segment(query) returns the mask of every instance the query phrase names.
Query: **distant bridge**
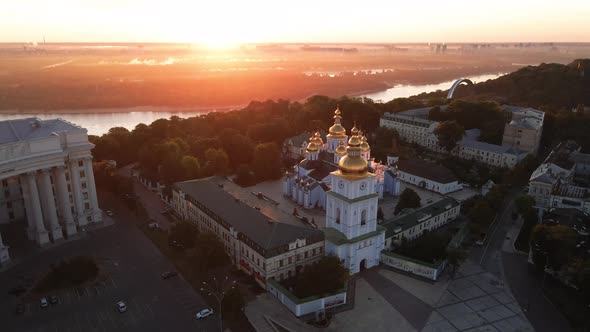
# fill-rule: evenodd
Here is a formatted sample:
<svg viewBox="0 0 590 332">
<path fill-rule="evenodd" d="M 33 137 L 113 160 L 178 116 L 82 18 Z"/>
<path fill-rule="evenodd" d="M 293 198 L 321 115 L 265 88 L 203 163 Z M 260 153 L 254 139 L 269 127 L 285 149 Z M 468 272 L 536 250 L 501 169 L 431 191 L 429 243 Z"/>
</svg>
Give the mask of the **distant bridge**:
<svg viewBox="0 0 590 332">
<path fill-rule="evenodd" d="M 447 98 L 448 99 L 452 99 L 456 88 L 463 83 L 465 83 L 468 85 L 472 85 L 474 84 L 470 79 L 462 78 L 454 82 L 451 88 L 448 93 Z"/>
</svg>

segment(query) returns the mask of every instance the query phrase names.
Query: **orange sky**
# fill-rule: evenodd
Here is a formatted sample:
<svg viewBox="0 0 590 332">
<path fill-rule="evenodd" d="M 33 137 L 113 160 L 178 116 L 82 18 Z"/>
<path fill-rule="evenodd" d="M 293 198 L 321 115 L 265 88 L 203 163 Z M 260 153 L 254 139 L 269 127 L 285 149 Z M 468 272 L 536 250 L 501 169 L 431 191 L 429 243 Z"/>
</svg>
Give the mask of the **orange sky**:
<svg viewBox="0 0 590 332">
<path fill-rule="evenodd" d="M 302 0 L 292 1 L 270 0 L 213 1 L 199 0 L 52 0 L 5 0 L 0 2 L 0 42 L 30 42 L 41 41 L 44 35 L 50 42 L 134 42 L 188 42 L 224 45 L 246 42 L 474 42 L 533 41 L 590 42 L 590 0 L 585 0 L 496 0 L 492 1 L 474 0 L 405 1 L 393 0 L 336 1 L 330 0 Z"/>
</svg>

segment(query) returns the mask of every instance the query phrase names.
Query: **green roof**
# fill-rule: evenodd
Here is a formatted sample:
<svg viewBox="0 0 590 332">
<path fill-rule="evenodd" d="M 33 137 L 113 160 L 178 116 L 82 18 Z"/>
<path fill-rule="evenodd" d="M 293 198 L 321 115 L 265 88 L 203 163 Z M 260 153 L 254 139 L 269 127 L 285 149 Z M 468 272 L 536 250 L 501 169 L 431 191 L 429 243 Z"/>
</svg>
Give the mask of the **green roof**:
<svg viewBox="0 0 590 332">
<path fill-rule="evenodd" d="M 356 243 L 365 239 L 373 237 L 387 230 L 383 227 L 378 225 L 376 230 L 351 239 L 347 239 L 345 235 L 341 232 L 333 228 L 328 227 L 323 230 L 327 241 L 339 246 L 344 244 L 351 243 Z"/>
<path fill-rule="evenodd" d="M 322 294 L 314 295 L 304 298 L 299 298 L 294 294 L 289 291 L 285 288 L 277 281 L 271 278 L 266 280 L 266 282 L 278 290 L 296 304 L 304 303 L 316 300 L 321 298 L 330 296 L 341 293 L 347 291 L 348 283 L 349 282 L 345 282 L 343 288 L 340 289 L 328 294 Z"/>
<path fill-rule="evenodd" d="M 399 233 L 415 226 L 435 216 L 455 207 L 460 206 L 460 202 L 453 198 L 449 197 L 445 197 L 438 201 L 420 208 L 418 209 L 410 209 L 404 210 L 403 214 L 395 216 L 392 218 L 385 220 L 382 225 L 387 229 L 386 234 L 386 238 L 390 238 Z"/>
<path fill-rule="evenodd" d="M 362 196 L 352 199 L 350 199 L 342 195 L 336 193 L 332 191 L 327 192 L 328 196 L 329 195 L 335 196 L 334 197 L 347 202 L 349 203 L 353 203 L 364 200 L 372 198 L 378 197 L 378 193 L 371 194 Z"/>
</svg>

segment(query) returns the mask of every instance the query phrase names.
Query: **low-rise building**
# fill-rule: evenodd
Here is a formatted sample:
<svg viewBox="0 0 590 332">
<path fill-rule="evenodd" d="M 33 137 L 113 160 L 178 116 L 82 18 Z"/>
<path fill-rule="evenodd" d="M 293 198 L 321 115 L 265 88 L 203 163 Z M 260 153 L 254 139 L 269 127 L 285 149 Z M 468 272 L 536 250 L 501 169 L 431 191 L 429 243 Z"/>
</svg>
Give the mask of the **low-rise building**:
<svg viewBox="0 0 590 332">
<path fill-rule="evenodd" d="M 386 228 L 385 241 L 385 249 L 390 251 L 393 247 L 401 245 L 403 239 L 411 241 L 421 236 L 427 231 L 431 231 L 440 228 L 456 218 L 460 213 L 461 203 L 455 199 L 450 197 L 446 197 L 438 201 L 417 209 L 405 209 L 401 214 L 385 220 L 381 225 Z"/>
<path fill-rule="evenodd" d="M 398 171 L 398 176 L 401 181 L 415 185 L 422 188 L 443 194 L 445 194 L 460 190 L 463 188 L 457 177 L 447 168 L 443 166 L 421 160 L 401 160 L 397 163 Z"/>
<path fill-rule="evenodd" d="M 216 235 L 223 244 L 227 253 L 235 267 L 255 277 L 256 282 L 266 288 L 266 280 L 272 278 L 278 280 L 286 279 L 294 276 L 308 265 L 320 259 L 324 254 L 324 236 L 321 231 L 311 228 L 292 225 L 273 220 L 265 215 L 255 208 L 248 205 L 231 195 L 223 189 L 223 179 L 211 178 L 175 183 L 173 190 L 172 207 L 184 220 L 195 223 L 201 232 L 210 232 Z"/>
<path fill-rule="evenodd" d="M 535 201 L 535 207 L 538 211 L 540 215 L 552 208 L 574 208 L 590 214 L 590 189 L 588 171 L 590 168 L 590 155 L 582 153 L 579 145 L 572 141 L 567 141 L 559 144 L 557 148 L 552 151 L 542 164 L 537 167 L 530 176 L 528 193 Z"/>
<path fill-rule="evenodd" d="M 504 105 L 501 107 L 511 113 L 511 121 L 505 125 L 502 145 L 491 144 L 479 141 L 480 131 L 476 129 L 466 130 L 463 138 L 450 153 L 461 158 L 475 160 L 492 166 L 512 168 L 529 153 L 536 154 L 541 138 L 544 113 L 533 109 Z M 435 152 L 445 152 L 438 144 L 438 140 L 434 132 L 439 122 L 429 119 L 429 113 L 432 107 L 426 107 L 395 113 L 385 113 L 380 120 L 380 126 L 395 129 L 403 140 L 410 143 L 415 143 Z M 443 105 L 439 108 L 444 112 L 449 106 Z"/>
</svg>

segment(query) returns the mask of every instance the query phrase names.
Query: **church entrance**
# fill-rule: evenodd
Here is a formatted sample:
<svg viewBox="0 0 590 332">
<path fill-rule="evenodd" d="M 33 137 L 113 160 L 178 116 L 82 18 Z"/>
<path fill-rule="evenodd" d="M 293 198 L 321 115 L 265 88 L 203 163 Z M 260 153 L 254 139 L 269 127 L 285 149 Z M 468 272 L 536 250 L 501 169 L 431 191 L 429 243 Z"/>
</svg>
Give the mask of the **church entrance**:
<svg viewBox="0 0 590 332">
<path fill-rule="evenodd" d="M 366 259 L 363 259 L 360 263 L 359 271 L 361 272 L 367 269 L 366 263 Z"/>
</svg>

